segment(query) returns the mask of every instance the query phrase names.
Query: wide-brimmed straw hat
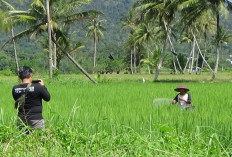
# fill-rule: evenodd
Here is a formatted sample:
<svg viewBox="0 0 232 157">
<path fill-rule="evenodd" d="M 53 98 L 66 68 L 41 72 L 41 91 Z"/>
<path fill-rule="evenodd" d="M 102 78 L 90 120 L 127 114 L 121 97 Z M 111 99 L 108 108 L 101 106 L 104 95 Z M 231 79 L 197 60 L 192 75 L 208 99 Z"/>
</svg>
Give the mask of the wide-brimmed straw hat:
<svg viewBox="0 0 232 157">
<path fill-rule="evenodd" d="M 179 92 L 180 90 L 181 89 L 185 89 L 183 90 L 189 91 L 189 89 L 185 86 L 182 84 L 181 84 L 176 88 L 174 90 Z"/>
</svg>

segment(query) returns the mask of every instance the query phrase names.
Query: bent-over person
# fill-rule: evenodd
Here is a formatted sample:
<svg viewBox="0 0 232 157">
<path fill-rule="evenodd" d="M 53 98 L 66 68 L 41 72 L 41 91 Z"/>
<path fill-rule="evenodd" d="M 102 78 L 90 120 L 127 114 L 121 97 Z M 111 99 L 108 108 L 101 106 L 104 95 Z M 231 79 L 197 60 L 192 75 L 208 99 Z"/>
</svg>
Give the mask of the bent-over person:
<svg viewBox="0 0 232 157">
<path fill-rule="evenodd" d="M 32 82 L 33 78 L 33 72 L 31 68 L 26 66 L 23 66 L 23 67 L 19 69 L 18 75 L 22 82 L 22 83 L 17 85 L 13 87 L 12 92 L 13 97 L 16 102 L 15 103 L 15 107 L 18 111 L 18 117 L 17 124 L 19 128 L 20 129 L 21 129 L 25 126 L 29 126 L 33 129 L 40 129 L 44 131 L 45 131 L 45 127 L 44 120 L 42 114 L 42 100 L 49 101 L 50 99 L 50 95 L 47 89 L 44 84 L 43 80 L 39 80 L 35 83 Z"/>
<path fill-rule="evenodd" d="M 191 95 L 188 93 L 189 89 L 182 84 L 181 84 L 176 88 L 174 90 L 180 93 L 176 95 L 172 102 L 172 104 L 176 104 L 177 102 L 179 103 L 179 107 L 182 109 L 194 109 L 195 107 L 191 105 Z"/>
</svg>

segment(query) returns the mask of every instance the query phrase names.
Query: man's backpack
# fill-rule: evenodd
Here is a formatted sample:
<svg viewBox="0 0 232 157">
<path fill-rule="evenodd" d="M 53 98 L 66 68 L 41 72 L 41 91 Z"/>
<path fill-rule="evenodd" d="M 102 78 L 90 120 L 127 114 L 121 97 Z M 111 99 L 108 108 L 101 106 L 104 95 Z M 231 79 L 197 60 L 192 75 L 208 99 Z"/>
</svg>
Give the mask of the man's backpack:
<svg viewBox="0 0 232 157">
<path fill-rule="evenodd" d="M 24 108 L 25 100 L 27 94 L 31 85 L 31 83 L 29 83 L 26 88 L 24 93 L 15 101 L 15 108 L 18 109 L 23 109 Z"/>
</svg>

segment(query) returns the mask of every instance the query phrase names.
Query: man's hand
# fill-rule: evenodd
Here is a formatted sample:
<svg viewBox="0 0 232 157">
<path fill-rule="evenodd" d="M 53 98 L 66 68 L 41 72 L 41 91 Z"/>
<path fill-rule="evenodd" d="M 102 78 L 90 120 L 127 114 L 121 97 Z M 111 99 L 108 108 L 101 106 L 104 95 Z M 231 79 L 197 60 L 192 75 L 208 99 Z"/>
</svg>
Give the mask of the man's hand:
<svg viewBox="0 0 232 157">
<path fill-rule="evenodd" d="M 174 100 L 173 99 L 172 104 L 176 104 L 176 102 L 178 101 Z"/>
<path fill-rule="evenodd" d="M 39 85 L 40 83 L 43 87 L 44 85 L 44 83 L 42 79 L 38 79 L 40 80 Z"/>
</svg>

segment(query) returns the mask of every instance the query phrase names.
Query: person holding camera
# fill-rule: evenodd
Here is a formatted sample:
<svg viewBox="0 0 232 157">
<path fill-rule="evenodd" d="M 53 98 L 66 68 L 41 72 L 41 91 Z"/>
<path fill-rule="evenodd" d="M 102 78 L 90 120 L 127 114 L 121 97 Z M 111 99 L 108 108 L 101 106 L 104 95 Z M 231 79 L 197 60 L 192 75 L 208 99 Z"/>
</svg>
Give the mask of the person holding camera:
<svg viewBox="0 0 232 157">
<path fill-rule="evenodd" d="M 13 97 L 15 101 L 15 107 L 18 111 L 18 117 L 17 124 L 19 128 L 20 129 L 21 129 L 25 126 L 29 126 L 33 129 L 40 129 L 44 131 L 45 131 L 45 124 L 42 114 L 42 100 L 49 101 L 50 99 L 50 94 L 44 84 L 43 80 L 37 80 L 33 81 L 33 71 L 30 67 L 24 66 L 19 69 L 18 75 L 22 82 L 22 83 L 17 85 L 13 87 L 12 92 Z"/>
</svg>

